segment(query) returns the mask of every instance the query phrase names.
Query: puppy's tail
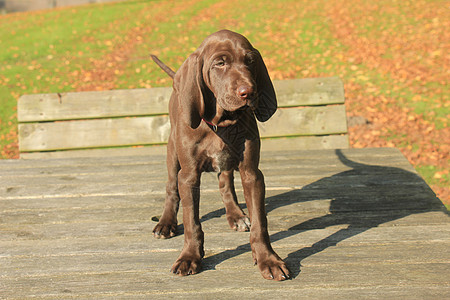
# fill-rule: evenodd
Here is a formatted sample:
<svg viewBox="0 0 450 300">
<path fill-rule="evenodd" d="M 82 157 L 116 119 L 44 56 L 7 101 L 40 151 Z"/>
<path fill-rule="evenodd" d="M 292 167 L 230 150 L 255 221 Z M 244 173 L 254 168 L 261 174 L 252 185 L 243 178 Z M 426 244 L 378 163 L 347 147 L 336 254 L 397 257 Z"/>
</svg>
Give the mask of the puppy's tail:
<svg viewBox="0 0 450 300">
<path fill-rule="evenodd" d="M 175 73 L 171 68 L 166 65 L 161 61 L 155 55 L 151 55 L 151 57 L 156 64 L 165 72 L 173 79 L 175 75 Z"/>
</svg>

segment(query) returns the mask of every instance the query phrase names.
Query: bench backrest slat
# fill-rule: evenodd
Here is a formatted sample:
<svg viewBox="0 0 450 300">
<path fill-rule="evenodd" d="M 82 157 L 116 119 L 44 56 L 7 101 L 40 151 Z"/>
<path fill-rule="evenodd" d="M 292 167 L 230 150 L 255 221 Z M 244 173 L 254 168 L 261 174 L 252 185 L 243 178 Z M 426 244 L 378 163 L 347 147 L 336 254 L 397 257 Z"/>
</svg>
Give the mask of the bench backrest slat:
<svg viewBox="0 0 450 300">
<path fill-rule="evenodd" d="M 117 90 L 96 92 L 80 92 L 61 94 L 46 94 L 24 95 L 19 99 L 18 108 L 19 132 L 19 147 L 22 157 L 52 156 L 53 151 L 63 150 L 69 155 L 73 155 L 66 150 L 77 150 L 77 157 L 82 149 L 111 148 L 137 146 L 160 145 L 166 143 L 170 129 L 168 114 L 168 102 L 173 88 L 153 88 L 151 89 Z M 308 148 L 330 148 L 334 146 L 341 148 L 348 147 L 347 128 L 344 101 L 343 84 L 338 77 L 286 80 L 274 82 L 277 95 L 279 108 L 273 117 L 266 123 L 259 123 L 261 139 L 289 137 L 288 141 L 277 142 L 289 144 L 293 148 L 296 143 L 291 137 L 304 138 L 298 144 Z M 339 138 L 324 138 L 328 136 L 341 136 Z"/>
<path fill-rule="evenodd" d="M 168 103 L 172 91 L 172 87 L 162 88 L 99 91 L 93 92 L 79 92 L 23 95 L 20 99 L 18 105 L 18 123 L 86 119 L 155 115 L 162 114 L 168 114 Z M 328 78 L 314 78 L 274 81 L 279 107 L 339 104 L 344 104 L 344 92 L 341 79 L 334 77 Z"/>
<path fill-rule="evenodd" d="M 19 99 L 18 108 L 18 119 L 19 123 L 30 122 L 42 122 L 68 120 L 108 118 L 168 114 L 168 102 L 173 88 L 152 88 L 149 89 L 112 90 L 98 92 L 76 92 L 57 94 L 38 94 L 24 95 Z"/>
</svg>

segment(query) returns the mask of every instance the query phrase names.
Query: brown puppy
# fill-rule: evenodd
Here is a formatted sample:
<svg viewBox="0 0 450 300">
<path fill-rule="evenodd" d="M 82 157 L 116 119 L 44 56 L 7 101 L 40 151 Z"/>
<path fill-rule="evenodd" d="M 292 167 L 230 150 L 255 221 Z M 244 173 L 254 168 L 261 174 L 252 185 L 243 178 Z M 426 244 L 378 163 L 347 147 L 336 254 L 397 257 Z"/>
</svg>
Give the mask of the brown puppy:
<svg viewBox="0 0 450 300">
<path fill-rule="evenodd" d="M 176 234 L 178 208 L 180 199 L 183 207 L 183 217 L 185 241 L 182 252 L 172 267 L 172 272 L 181 275 L 187 275 L 199 272 L 201 260 L 204 255 L 204 238 L 199 218 L 200 184 L 201 173 L 207 171 L 215 171 L 219 173 L 219 187 L 226 210 L 227 219 L 232 229 L 240 231 L 250 231 L 250 241 L 254 263 L 258 265 L 263 277 L 267 279 L 284 280 L 289 278 L 289 272 L 285 264 L 271 247 L 267 227 L 267 222 L 264 204 L 265 194 L 264 176 L 258 168 L 260 155 L 260 141 L 256 119 L 263 122 L 269 119 L 277 109 L 277 103 L 275 93 L 265 65 L 260 54 L 243 35 L 226 30 L 222 30 L 207 37 L 197 50 L 189 56 L 176 73 L 153 56 L 154 61 L 174 79 L 173 90 L 169 105 L 171 128 L 167 151 L 168 182 L 166 188 L 166 197 L 163 214 L 153 231 L 156 238 L 169 238 Z M 238 205 L 233 180 L 233 170 L 239 170 L 244 191 L 244 196 L 250 217 L 250 221 Z"/>
</svg>

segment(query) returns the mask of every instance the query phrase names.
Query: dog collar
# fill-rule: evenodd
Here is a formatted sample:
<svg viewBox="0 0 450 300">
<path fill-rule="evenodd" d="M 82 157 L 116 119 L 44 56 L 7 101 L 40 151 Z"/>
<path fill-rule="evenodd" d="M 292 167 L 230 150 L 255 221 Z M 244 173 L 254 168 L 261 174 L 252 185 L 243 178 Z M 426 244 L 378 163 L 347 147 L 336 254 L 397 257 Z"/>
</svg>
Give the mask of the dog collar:
<svg viewBox="0 0 450 300">
<path fill-rule="evenodd" d="M 218 126 L 213 124 L 214 123 L 212 123 L 208 121 L 203 118 L 201 119 L 210 127 L 211 127 L 214 132 L 217 132 Z"/>
<path fill-rule="evenodd" d="M 207 120 L 203 118 L 201 119 L 215 132 L 217 132 L 218 128 L 223 128 L 235 125 L 238 120 L 240 117 L 239 115 L 238 118 L 234 120 L 225 120 L 219 123 L 221 124 L 217 125 L 216 125 Z"/>
</svg>

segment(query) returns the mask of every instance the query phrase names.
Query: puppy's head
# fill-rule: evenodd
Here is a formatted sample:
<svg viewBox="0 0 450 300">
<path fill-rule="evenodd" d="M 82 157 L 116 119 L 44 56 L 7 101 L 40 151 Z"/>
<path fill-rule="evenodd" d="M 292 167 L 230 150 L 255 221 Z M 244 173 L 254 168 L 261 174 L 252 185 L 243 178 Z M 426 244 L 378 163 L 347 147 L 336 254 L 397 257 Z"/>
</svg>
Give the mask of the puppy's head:
<svg viewBox="0 0 450 300">
<path fill-rule="evenodd" d="M 227 111 L 235 111 L 246 107 L 247 106 L 253 107 L 255 103 L 257 93 L 256 74 L 256 70 L 257 52 L 251 45 L 246 38 L 241 35 L 228 31 L 224 30 L 216 33 L 208 37 L 203 44 L 202 54 L 203 52 L 204 62 L 202 70 L 203 79 L 207 87 L 214 95 L 217 101 L 218 106 Z"/>
<path fill-rule="evenodd" d="M 179 70 L 184 69 L 181 73 L 189 73 L 191 77 L 194 77 L 195 93 L 198 97 L 193 104 L 196 108 L 190 110 L 191 114 L 195 110 L 199 112 L 199 117 L 194 117 L 195 121 L 191 122 L 191 126 L 197 127 L 200 119 L 204 118 L 216 125 L 229 119 L 236 118 L 241 111 L 251 108 L 255 113 L 258 120 L 263 122 L 270 118 L 276 110 L 277 104 L 275 93 L 265 65 L 260 54 L 243 35 L 227 30 L 222 30 L 207 37 L 200 46 L 188 59 Z M 190 80 L 185 76 L 175 76 L 175 84 L 180 80 Z"/>
</svg>

